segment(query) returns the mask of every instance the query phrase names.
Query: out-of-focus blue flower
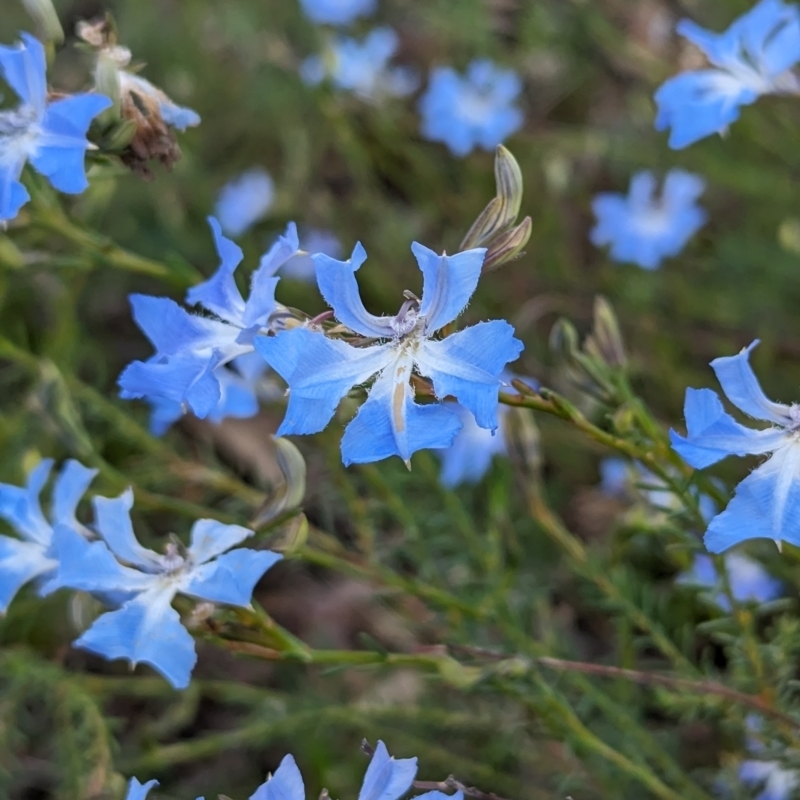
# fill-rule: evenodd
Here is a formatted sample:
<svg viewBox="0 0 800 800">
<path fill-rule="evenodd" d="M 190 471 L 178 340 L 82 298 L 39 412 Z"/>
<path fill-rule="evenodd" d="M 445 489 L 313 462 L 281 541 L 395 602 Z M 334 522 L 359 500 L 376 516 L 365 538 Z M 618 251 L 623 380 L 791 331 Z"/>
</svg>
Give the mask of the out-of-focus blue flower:
<svg viewBox="0 0 800 800">
<path fill-rule="evenodd" d="M 725 556 L 725 565 L 732 594 L 737 601 L 742 602 L 752 601 L 767 602 L 780 596 L 782 592 L 782 583 L 773 577 L 757 562 L 743 555 L 733 553 Z M 678 583 L 698 585 L 715 591 L 713 599 L 715 604 L 726 611 L 731 611 L 730 603 L 722 588 L 722 576 L 718 574 L 713 559 L 709 556 L 700 554 L 695 557 L 692 568 L 678 576 Z"/>
<path fill-rule="evenodd" d="M 196 659 L 194 641 L 170 603 L 179 592 L 201 600 L 243 607 L 249 605 L 254 587 L 263 574 L 282 557 L 277 553 L 240 548 L 226 553 L 254 533 L 250 529 L 206 519 L 196 521 L 192 528 L 190 545 L 187 549 L 168 543 L 164 556 L 145 548 L 136 541 L 130 517 L 133 495 L 130 489 L 117 498 L 94 497 L 96 527 L 103 541 L 89 542 L 70 526 L 56 524 L 53 535 L 53 548 L 59 563 L 52 587 L 64 587 L 90 592 L 102 597 L 111 595 L 128 597 L 120 607 L 101 615 L 73 645 L 110 659 L 125 658 L 135 665 L 140 662 L 149 663 L 176 688 L 187 687 Z"/>
<path fill-rule="evenodd" d="M 280 332 L 275 337 L 257 337 L 255 347 L 288 384 L 290 392 L 286 415 L 277 435 L 316 433 L 328 425 L 340 401 L 352 388 L 376 377 L 366 401 L 347 428 L 342 441 L 342 455 L 345 465 L 375 461 L 398 454 L 406 463 L 417 449 L 449 447 L 462 424 L 451 403 L 417 404 L 410 380 L 415 371 L 431 380 L 437 397 L 452 396 L 475 416 L 478 426 L 494 431 L 498 426 L 497 392 L 501 384 L 500 375 L 507 363 L 516 359 L 523 347 L 509 324 L 502 320 L 480 323 L 437 341 L 432 336 L 460 314 L 477 286 L 486 249 L 472 249 L 453 256 L 439 255 L 415 242 L 411 247 L 424 277 L 421 301 L 409 293 L 396 317 L 375 316 L 366 312 L 360 297 L 355 273 L 366 260 L 366 250 L 358 243 L 349 261 L 341 261 L 319 254 L 314 256 L 319 289 L 340 322 L 362 337 L 379 342 L 361 348 L 305 327 Z"/>
<path fill-rule="evenodd" d="M 218 424 L 227 418 L 245 419 L 257 415 L 259 408 L 258 387 L 267 369 L 267 365 L 258 353 L 254 352 L 235 358 L 230 364 L 216 368 L 215 375 L 220 387 L 220 399 L 216 407 L 206 416 L 210 422 Z M 160 397 L 149 398 L 152 407 L 150 419 L 150 431 L 157 436 L 162 436 L 185 412 L 185 406 L 177 401 Z"/>
<path fill-rule="evenodd" d="M 359 17 L 373 14 L 377 7 L 377 0 L 300 0 L 301 6 L 307 17 L 312 21 L 319 24 L 346 25 Z"/>
<path fill-rule="evenodd" d="M 286 231 L 261 259 L 259 267 L 252 275 L 249 299 L 244 301 L 235 282 L 234 273 L 243 256 L 241 249 L 233 242 L 223 236 L 218 221 L 209 218 L 221 263 L 219 268 L 207 281 L 187 291 L 186 303 L 199 305 L 214 317 L 191 314 L 170 299 L 136 294 L 130 297 L 136 322 L 158 351 L 147 362 L 133 361 L 119 377 L 120 396 L 126 398 L 164 399 L 189 408 L 197 417 L 204 418 L 219 408 L 222 392 L 219 369 L 236 358 L 253 352 L 253 336 L 269 329 L 271 315 L 277 308 L 274 295 L 278 279 L 274 274 L 299 248 L 295 223 L 288 224 Z"/>
<path fill-rule="evenodd" d="M 760 792 L 754 800 L 790 800 L 793 796 L 794 790 L 800 783 L 800 776 L 797 771 L 784 769 L 778 761 L 768 761 L 746 760 L 740 766 L 738 776 L 743 783 L 754 787 L 762 787 Z"/>
<path fill-rule="evenodd" d="M 320 253 L 335 259 L 340 259 L 342 252 L 342 247 L 338 238 L 330 231 L 312 229 L 301 239 L 300 248 L 306 253 L 296 255 L 288 260 L 281 269 L 281 274 L 286 277 L 301 281 L 311 282 L 315 280 L 315 267 L 312 255 Z"/>
<path fill-rule="evenodd" d="M 705 536 L 705 544 L 711 552 L 719 553 L 747 539 L 766 538 L 800 545 L 800 442 L 797 435 L 800 424 L 800 405 L 789 406 L 772 402 L 765 396 L 749 364 L 749 354 L 759 341 L 755 342 L 735 356 L 716 358 L 711 364 L 726 396 L 741 411 L 756 419 L 771 423 L 771 427 L 761 430 L 748 428 L 738 423 L 724 410 L 718 394 L 709 389 L 687 389 L 684 410 L 688 432 L 686 438 L 670 430 L 673 448 L 692 466 L 699 469 L 709 466 L 730 455 L 772 455 L 738 485 L 735 496 L 724 511 L 712 519 Z"/>
<path fill-rule="evenodd" d="M 0 223 L 13 219 L 30 197 L 19 178 L 27 161 L 59 191 L 72 194 L 82 193 L 88 186 L 84 164 L 85 151 L 93 145 L 85 138 L 91 121 L 112 104 L 108 98 L 97 94 L 77 94 L 48 102 L 45 53 L 42 44 L 30 34 L 21 33 L 22 42 L 15 46 L 0 46 L 0 73 L 22 102 L 14 109 L 0 112 Z"/>
<path fill-rule="evenodd" d="M 428 88 L 420 100 L 419 106 L 422 117 L 422 135 L 429 140 L 443 142 L 456 156 L 465 156 L 476 147 L 491 151 L 522 126 L 524 119 L 523 114 L 515 104 L 522 89 L 522 82 L 515 72 L 497 67 L 493 62 L 483 59 L 471 62 L 464 77 L 450 67 L 438 67 L 432 71 Z"/>
<path fill-rule="evenodd" d="M 145 800 L 150 790 L 151 789 L 158 785 L 158 781 L 154 780 L 149 781 L 145 784 L 141 784 L 136 778 L 132 778 L 129 784 L 126 800 Z M 202 800 L 202 798 L 198 798 L 198 800 Z"/>
<path fill-rule="evenodd" d="M 19 535 L 20 539 L 0 535 L 0 614 L 4 614 L 13 598 L 22 586 L 33 580 L 39 580 L 41 593 L 46 593 L 50 588 L 47 579 L 51 577 L 57 565 L 51 549 L 54 524 L 61 524 L 83 534 L 85 530 L 75 518 L 76 507 L 97 472 L 73 460 L 68 460 L 53 484 L 50 524 L 42 513 L 39 497 L 52 469 L 53 461 L 46 458 L 31 472 L 25 488 L 0 483 L 0 516 L 8 522 Z"/>
<path fill-rule="evenodd" d="M 750 104 L 763 94 L 800 93 L 800 80 L 791 70 L 800 60 L 800 13 L 795 5 L 787 5 L 779 0 L 763 0 L 738 19 L 722 34 L 712 33 L 688 20 L 681 20 L 676 30 L 704 52 L 713 68 L 683 73 L 666 81 L 655 94 L 658 110 L 655 125 L 657 130 L 670 129 L 669 147 L 680 149 L 714 133 L 721 133 L 739 117 L 741 106 Z"/>
<path fill-rule="evenodd" d="M 414 71 L 405 67 L 392 67 L 388 64 L 398 50 L 399 40 L 396 33 L 389 27 L 381 27 L 373 30 L 361 42 L 348 37 L 337 37 L 323 54 L 309 57 L 302 63 L 300 73 L 302 78 L 308 85 L 316 85 L 327 78 L 339 89 L 353 92 L 365 100 L 376 102 L 383 96 L 405 96 L 415 91 L 419 83 L 418 77 Z"/>
<path fill-rule="evenodd" d="M 234 237 L 241 236 L 255 224 L 266 216 L 274 201 L 274 184 L 270 175 L 263 168 L 252 168 L 224 186 L 220 193 L 215 206 L 215 213 L 224 234 Z"/>
<path fill-rule="evenodd" d="M 630 471 L 628 462 L 624 458 L 611 457 L 603 459 L 600 463 L 600 491 L 610 497 L 621 497 L 627 494 L 630 482 Z"/>
<path fill-rule="evenodd" d="M 697 176 L 678 169 L 670 171 L 666 178 L 661 199 L 654 196 L 656 185 L 654 176 L 648 171 L 639 172 L 632 179 L 627 197 L 621 194 L 603 193 L 594 198 L 593 209 L 598 222 L 591 234 L 591 241 L 597 246 L 611 245 L 611 257 L 617 261 L 636 264 L 646 269 L 656 269 L 664 258 L 677 255 L 691 236 L 706 223 L 707 213 L 695 203 L 705 188 L 705 182 Z"/>
</svg>

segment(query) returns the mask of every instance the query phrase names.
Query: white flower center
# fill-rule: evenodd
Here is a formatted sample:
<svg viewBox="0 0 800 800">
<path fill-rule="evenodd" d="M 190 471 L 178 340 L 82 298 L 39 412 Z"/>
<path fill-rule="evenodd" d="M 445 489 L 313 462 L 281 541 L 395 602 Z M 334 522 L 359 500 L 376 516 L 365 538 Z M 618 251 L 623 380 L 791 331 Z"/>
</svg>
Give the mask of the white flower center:
<svg viewBox="0 0 800 800">
<path fill-rule="evenodd" d="M 30 106 L 24 105 L 15 109 L 0 112 L 0 164 L 5 166 L 25 160 L 36 153 L 37 142 L 41 134 L 41 130 L 36 110 Z"/>
</svg>

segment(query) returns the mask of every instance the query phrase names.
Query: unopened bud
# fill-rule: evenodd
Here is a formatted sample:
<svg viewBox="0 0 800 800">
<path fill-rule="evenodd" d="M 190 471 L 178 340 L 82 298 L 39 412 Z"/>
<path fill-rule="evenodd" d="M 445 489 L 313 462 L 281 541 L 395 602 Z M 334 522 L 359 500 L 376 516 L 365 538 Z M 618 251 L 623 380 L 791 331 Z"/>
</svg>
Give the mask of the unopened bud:
<svg viewBox="0 0 800 800">
<path fill-rule="evenodd" d="M 459 248 L 461 251 L 481 246 L 484 243 L 501 229 L 500 223 L 504 216 L 503 201 L 498 197 L 494 197 L 487 205 L 472 225 L 462 241 Z"/>
<path fill-rule="evenodd" d="M 276 459 L 284 479 L 283 484 L 278 487 L 257 512 L 255 518 L 250 522 L 250 527 L 254 529 L 263 527 L 280 516 L 285 512 L 300 507 L 306 492 L 306 466 L 302 455 L 296 446 L 286 438 L 274 438 L 276 453 Z"/>
<path fill-rule="evenodd" d="M 51 0 L 22 0 L 26 10 L 35 22 L 40 39 L 45 42 L 51 41 L 57 44 L 64 42 L 64 33 L 57 14 Z"/>
<path fill-rule="evenodd" d="M 521 170 L 517 161 L 510 151 L 504 145 L 499 145 L 496 150 L 495 167 L 495 175 L 497 190 L 497 196 L 502 199 L 505 211 L 505 224 L 510 225 L 516 220 L 521 207 L 523 192 L 523 180 Z"/>
<path fill-rule="evenodd" d="M 552 351 L 563 359 L 572 362 L 579 351 L 579 337 L 577 331 L 571 322 L 563 318 L 559 318 L 554 325 L 550 333 L 549 344 Z"/>
<path fill-rule="evenodd" d="M 484 260 L 482 271 L 486 273 L 497 269 L 501 266 L 519 257 L 522 253 L 530 238 L 532 230 L 532 221 L 530 217 L 526 217 L 520 224 L 493 239 Z"/>
<path fill-rule="evenodd" d="M 540 434 L 534 416 L 528 409 L 518 408 L 511 408 L 506 413 L 505 432 L 510 458 L 528 477 L 535 479 L 539 477 L 542 465 L 542 458 Z"/>
<path fill-rule="evenodd" d="M 586 340 L 585 349 L 587 354 L 599 358 L 611 367 L 624 368 L 627 362 L 624 344 L 617 319 L 612 307 L 605 298 L 599 296 L 595 299 L 594 310 L 594 324 L 592 333 Z"/>
</svg>

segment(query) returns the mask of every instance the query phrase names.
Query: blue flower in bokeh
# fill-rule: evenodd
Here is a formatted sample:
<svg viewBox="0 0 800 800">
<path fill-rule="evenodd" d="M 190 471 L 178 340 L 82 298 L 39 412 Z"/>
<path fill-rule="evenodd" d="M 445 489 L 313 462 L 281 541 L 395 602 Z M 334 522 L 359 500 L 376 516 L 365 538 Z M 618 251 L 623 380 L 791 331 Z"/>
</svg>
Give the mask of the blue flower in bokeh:
<svg viewBox="0 0 800 800">
<path fill-rule="evenodd" d="M 497 67 L 492 61 L 482 59 L 471 62 L 464 77 L 450 67 L 438 67 L 432 71 L 428 88 L 420 100 L 419 106 L 422 117 L 422 135 L 429 140 L 445 143 L 456 156 L 464 156 L 476 147 L 491 151 L 522 126 L 524 119 L 523 114 L 515 104 L 522 89 L 522 82 L 515 72 Z"/>
<path fill-rule="evenodd" d="M 51 525 L 42 513 L 39 497 L 52 469 L 53 461 L 46 458 L 31 472 L 25 488 L 0 483 L 0 516 L 8 522 L 19 535 L 19 539 L 0 535 L 0 614 L 4 614 L 13 598 L 22 586 L 33 580 L 39 580 L 41 593 L 46 593 L 49 589 L 47 578 L 51 577 L 57 565 L 52 552 L 53 524 L 65 525 L 82 534 L 87 532 L 75 518 L 76 507 L 97 472 L 73 460 L 67 461 L 54 483 L 52 493 Z"/>
<path fill-rule="evenodd" d="M 241 236 L 255 224 L 266 216 L 274 201 L 274 184 L 269 174 L 263 168 L 254 168 L 247 171 L 223 187 L 215 205 L 215 215 L 220 224 L 222 231 L 227 235 L 235 237 Z"/>
<path fill-rule="evenodd" d="M 709 466 L 730 455 L 772 455 L 738 485 L 735 496 L 724 511 L 712 519 L 705 536 L 705 544 L 711 552 L 719 553 L 747 539 L 768 538 L 800 545 L 800 442 L 797 437 L 800 426 L 800 404 L 788 406 L 770 401 L 764 394 L 749 364 L 749 354 L 759 341 L 755 342 L 735 356 L 716 358 L 711 364 L 726 396 L 741 411 L 756 419 L 771 423 L 771 427 L 761 430 L 748 428 L 738 423 L 724 410 L 718 395 L 710 389 L 687 389 L 684 408 L 688 435 L 684 437 L 670 430 L 673 448 L 692 466 L 699 469 Z"/>
<path fill-rule="evenodd" d="M 375 378 L 366 401 L 347 428 L 342 441 L 342 455 L 345 465 L 375 461 L 398 454 L 407 464 L 412 454 L 419 449 L 449 447 L 462 424 L 451 403 L 417 404 L 410 381 L 415 372 L 430 379 L 437 397 L 453 396 L 474 415 L 479 426 L 493 431 L 498 427 L 497 396 L 502 368 L 518 356 L 523 346 L 508 323 L 502 320 L 480 323 L 437 341 L 432 336 L 460 314 L 477 287 L 486 250 L 469 250 L 453 256 L 441 256 L 415 242 L 411 247 L 423 275 L 423 292 L 421 301 L 409 293 L 396 317 L 376 316 L 367 313 L 360 298 L 355 273 L 366 259 L 365 249 L 358 243 L 349 261 L 339 261 L 324 255 L 314 255 L 318 286 L 339 322 L 366 339 L 379 342 L 361 347 L 305 327 L 284 331 L 273 337 L 258 337 L 254 346 L 286 381 L 290 391 L 286 415 L 277 435 L 317 433 L 328 425 L 341 399 L 353 388 Z"/>
<path fill-rule="evenodd" d="M 706 187 L 701 178 L 681 170 L 671 170 L 666 177 L 661 198 L 655 198 L 656 180 L 650 171 L 639 172 L 632 179 L 627 197 L 621 194 L 601 193 L 592 201 L 597 224 L 591 233 L 591 241 L 598 246 L 611 245 L 611 258 L 619 262 L 634 263 L 645 269 L 656 269 L 664 258 L 677 255 L 691 236 L 706 223 L 707 213 L 695 203 Z"/>
<path fill-rule="evenodd" d="M 396 33 L 389 27 L 382 27 L 372 30 L 361 42 L 348 37 L 337 37 L 322 55 L 311 56 L 302 63 L 300 73 L 302 78 L 308 85 L 316 85 L 328 78 L 337 89 L 353 92 L 365 100 L 376 102 L 383 96 L 406 96 L 417 88 L 419 82 L 415 71 L 405 67 L 391 67 L 389 63 L 398 50 L 399 40 Z"/>
<path fill-rule="evenodd" d="M 108 98 L 97 94 L 77 94 L 48 102 L 45 53 L 42 44 L 30 34 L 22 33 L 22 42 L 16 46 L 0 46 L 0 73 L 22 102 L 13 110 L 0 111 L 0 223 L 13 219 L 30 197 L 19 178 L 27 161 L 58 190 L 70 194 L 82 193 L 88 186 L 84 163 L 85 151 L 93 145 L 85 138 L 91 121 L 112 104 Z"/>
<path fill-rule="evenodd" d="M 669 146 L 675 149 L 683 148 L 709 135 L 722 132 L 739 117 L 741 106 L 751 104 L 761 95 L 781 93 L 800 93 L 800 80 L 791 70 L 800 60 L 800 13 L 795 5 L 786 5 L 780 0 L 762 0 L 721 34 L 712 33 L 688 20 L 681 20 L 676 30 L 703 51 L 713 68 L 682 73 L 666 81 L 655 94 L 658 110 L 655 126 L 658 131 L 671 128 Z"/>
<path fill-rule="evenodd" d="M 154 780 L 149 781 L 145 784 L 141 784 L 136 778 L 132 778 L 129 784 L 128 791 L 125 800 L 146 800 L 148 794 L 151 789 L 158 785 L 158 781 Z M 197 799 L 202 800 L 202 798 Z"/>
<path fill-rule="evenodd" d="M 329 231 L 312 229 L 303 236 L 300 243 L 300 249 L 306 253 L 296 255 L 289 259 L 280 270 L 282 276 L 305 282 L 315 281 L 315 267 L 312 255 L 321 253 L 338 260 L 342 254 L 342 246 L 336 235 Z"/>
<path fill-rule="evenodd" d="M 304 12 L 311 21 L 321 24 L 346 25 L 361 16 L 366 16 L 374 13 L 377 7 L 377 0 L 299 0 Z"/>
<path fill-rule="evenodd" d="M 145 548 L 136 541 L 130 517 L 134 494 L 129 489 L 117 498 L 94 497 L 96 528 L 104 541 L 89 542 L 71 527 L 57 523 L 52 537 L 59 566 L 52 585 L 90 592 L 102 596 L 126 596 L 121 606 L 100 616 L 73 644 L 109 659 L 125 658 L 135 665 L 140 662 L 151 664 L 176 688 L 186 688 L 196 660 L 194 641 L 171 604 L 176 594 L 181 593 L 201 600 L 243 607 L 249 605 L 254 587 L 263 574 L 282 557 L 277 553 L 240 548 L 226 553 L 254 533 L 250 529 L 206 519 L 197 520 L 192 527 L 190 546 L 186 549 L 169 543 L 163 555 Z"/>
<path fill-rule="evenodd" d="M 295 223 L 288 224 L 286 231 L 261 259 L 259 267 L 252 275 L 249 299 L 245 302 L 236 285 L 234 273 L 243 257 L 241 249 L 233 242 L 223 236 L 218 221 L 209 218 L 221 264 L 217 271 L 205 282 L 189 290 L 186 297 L 187 304 L 196 304 L 214 317 L 191 314 L 170 299 L 136 294 L 130 297 L 136 322 L 158 351 L 147 362 L 133 361 L 119 377 L 120 396 L 126 398 L 164 399 L 188 407 L 197 417 L 204 418 L 218 408 L 222 395 L 219 368 L 240 356 L 253 352 L 253 340 L 256 334 L 269 329 L 271 316 L 277 307 L 274 295 L 278 279 L 274 274 L 299 248 Z"/>
<path fill-rule="evenodd" d="M 732 595 L 739 602 L 754 601 L 764 603 L 779 597 L 782 592 L 782 583 L 772 576 L 757 562 L 743 555 L 733 553 L 725 556 L 724 560 Z M 678 576 L 678 583 L 698 585 L 714 591 L 713 602 L 725 611 L 731 611 L 730 603 L 723 589 L 722 576 L 718 573 L 713 559 L 707 555 L 699 554 L 695 558 L 691 568 Z"/>
<path fill-rule="evenodd" d="M 255 416 L 259 409 L 259 387 L 267 367 L 262 357 L 256 351 L 236 358 L 229 364 L 217 368 L 214 373 L 220 388 L 220 398 L 216 407 L 208 414 L 207 419 L 214 424 L 218 424 L 229 417 L 243 419 Z M 147 398 L 151 404 L 150 429 L 155 436 L 162 436 L 185 412 L 185 406 L 178 401 L 160 397 Z"/>
</svg>

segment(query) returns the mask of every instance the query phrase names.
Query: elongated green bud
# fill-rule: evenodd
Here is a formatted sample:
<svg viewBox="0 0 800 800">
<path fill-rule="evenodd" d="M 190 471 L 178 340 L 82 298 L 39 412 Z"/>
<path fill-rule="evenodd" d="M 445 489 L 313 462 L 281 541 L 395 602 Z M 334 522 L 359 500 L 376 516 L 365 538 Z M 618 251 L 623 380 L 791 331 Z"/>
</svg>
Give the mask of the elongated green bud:
<svg viewBox="0 0 800 800">
<path fill-rule="evenodd" d="M 532 230 L 532 221 L 530 217 L 526 217 L 520 224 L 497 236 L 490 244 L 483 265 L 483 273 L 495 270 L 518 257 L 522 254 L 525 247 L 530 239 Z"/>
<path fill-rule="evenodd" d="M 510 225 L 515 221 L 520 211 L 523 194 L 523 180 L 521 170 L 517 161 L 510 151 L 504 145 L 499 145 L 496 150 L 495 167 L 495 177 L 497 189 L 497 196 L 502 199 L 505 211 L 505 224 Z"/>
</svg>

